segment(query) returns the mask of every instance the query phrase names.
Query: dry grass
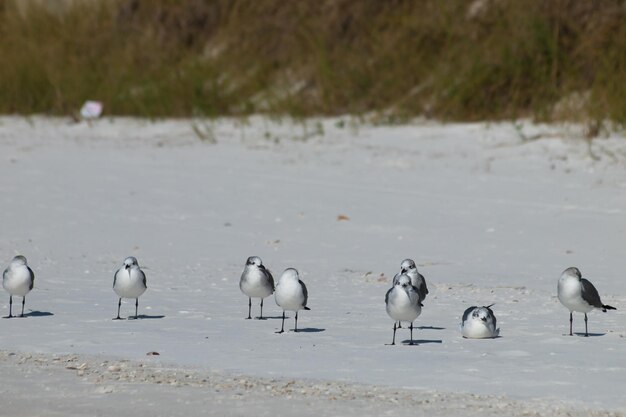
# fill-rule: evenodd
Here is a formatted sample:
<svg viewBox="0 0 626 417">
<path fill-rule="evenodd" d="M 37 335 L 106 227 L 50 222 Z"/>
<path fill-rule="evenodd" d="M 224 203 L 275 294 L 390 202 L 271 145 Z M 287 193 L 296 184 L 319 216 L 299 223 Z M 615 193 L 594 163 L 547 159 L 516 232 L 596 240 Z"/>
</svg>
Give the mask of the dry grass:
<svg viewBox="0 0 626 417">
<path fill-rule="evenodd" d="M 453 120 L 508 119 L 531 116 L 542 120 L 565 119 L 626 122 L 626 4 L 616 0 L 478 0 L 474 1 L 330 0 L 161 0 L 74 0 L 70 6 L 45 7 L 39 2 L 23 0 L 0 0 L 0 112 L 65 114 L 75 111 L 86 98 L 103 100 L 107 113 L 147 116 L 236 115 L 260 112 L 301 116 L 377 112 L 393 119 L 421 115 Z"/>
</svg>

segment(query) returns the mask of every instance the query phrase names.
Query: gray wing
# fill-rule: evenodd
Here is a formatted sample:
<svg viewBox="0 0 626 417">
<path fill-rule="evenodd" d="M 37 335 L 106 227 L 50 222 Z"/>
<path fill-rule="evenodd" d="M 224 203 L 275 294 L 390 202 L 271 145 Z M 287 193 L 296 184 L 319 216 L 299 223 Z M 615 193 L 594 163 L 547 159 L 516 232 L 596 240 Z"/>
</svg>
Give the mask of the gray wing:
<svg viewBox="0 0 626 417">
<path fill-rule="evenodd" d="M 584 300 L 591 305 L 598 308 L 603 308 L 603 306 L 598 292 L 591 282 L 586 279 L 582 278 L 581 283 L 582 288 L 581 291 L 581 295 Z"/>
<path fill-rule="evenodd" d="M 308 291 L 303 281 L 299 280 L 299 282 L 301 286 L 304 297 L 303 307 L 306 307 L 308 299 Z"/>
<path fill-rule="evenodd" d="M 385 304 L 388 304 L 389 298 L 389 297 L 391 293 L 394 288 L 393 286 L 392 288 L 390 288 L 387 292 L 385 296 Z"/>
<path fill-rule="evenodd" d="M 9 270 L 10 269 L 6 268 L 3 273 L 3 281 L 7 279 L 7 275 Z"/>
<path fill-rule="evenodd" d="M 466 320 L 475 308 L 477 308 L 476 306 L 472 306 L 468 308 L 467 308 L 463 314 L 462 318 L 462 322 L 465 322 Z"/>
<path fill-rule="evenodd" d="M 34 273 L 31 268 L 27 266 L 27 268 L 29 272 L 31 278 L 30 283 L 29 289 L 32 290 L 34 286 L 34 280 L 35 276 Z"/>
<path fill-rule="evenodd" d="M 145 273 L 140 268 L 140 271 L 143 277 L 143 279 L 142 279 L 144 287 L 147 289 L 147 282 Z"/>
<path fill-rule="evenodd" d="M 497 329 L 497 320 L 493 311 L 490 307 L 492 306 L 485 306 L 484 309 L 485 307 L 488 311 L 493 322 L 494 328 L 494 330 Z"/>
<path fill-rule="evenodd" d="M 119 271 L 118 269 L 114 274 L 113 287 L 114 288 L 116 284 L 117 275 Z"/>
<path fill-rule="evenodd" d="M 426 295 L 430 293 L 429 292 L 427 286 L 426 281 L 424 276 L 418 272 L 418 277 L 421 278 L 421 279 L 423 283 L 423 293 L 424 299 Z"/>
<path fill-rule="evenodd" d="M 273 277 L 270 271 L 262 265 L 261 264 L 260 268 L 265 274 L 270 284 L 271 284 L 272 290 L 275 290 L 275 285 Z M 306 289 L 305 290 L 306 292 Z"/>
</svg>

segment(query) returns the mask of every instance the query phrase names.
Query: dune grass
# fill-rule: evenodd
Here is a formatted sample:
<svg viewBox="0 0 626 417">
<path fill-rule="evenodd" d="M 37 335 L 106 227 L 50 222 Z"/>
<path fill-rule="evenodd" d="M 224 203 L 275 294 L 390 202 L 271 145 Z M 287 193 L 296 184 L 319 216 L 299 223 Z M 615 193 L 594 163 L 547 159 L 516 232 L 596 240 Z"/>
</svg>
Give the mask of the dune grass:
<svg viewBox="0 0 626 417">
<path fill-rule="evenodd" d="M 32 0 L 4 0 L 0 2 L 0 113 L 74 113 L 86 99 L 103 100 L 107 114 L 155 117 L 239 115 L 258 113 L 299 116 L 376 113 L 393 120 L 420 115 L 448 120 L 495 120 L 531 117 L 540 120 L 611 120 L 623 125 L 626 118 L 626 8 L 623 1 L 530 0 L 420 1 L 386 0 L 254 0 L 59 0 L 55 3 Z"/>
</svg>

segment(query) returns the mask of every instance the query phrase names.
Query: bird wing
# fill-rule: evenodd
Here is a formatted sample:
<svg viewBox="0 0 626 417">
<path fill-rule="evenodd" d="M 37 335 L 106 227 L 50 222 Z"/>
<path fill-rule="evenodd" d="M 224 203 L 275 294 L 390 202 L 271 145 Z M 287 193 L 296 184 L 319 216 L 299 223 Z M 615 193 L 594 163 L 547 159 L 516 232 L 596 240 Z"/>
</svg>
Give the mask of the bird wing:
<svg viewBox="0 0 626 417">
<path fill-rule="evenodd" d="M 303 305 L 305 308 L 308 300 L 308 291 L 303 281 L 299 280 L 298 281 L 301 286 L 304 298 Z"/>
<path fill-rule="evenodd" d="M 30 283 L 29 289 L 32 290 L 34 286 L 34 280 L 35 276 L 34 273 L 31 268 L 27 266 L 27 268 L 29 272 L 31 278 Z"/>
<path fill-rule="evenodd" d="M 497 328 L 497 320 L 493 311 L 490 307 L 491 307 L 491 305 L 489 306 L 485 306 L 484 309 L 485 307 L 488 311 L 491 318 L 493 322 L 494 330 Z"/>
<path fill-rule="evenodd" d="M 394 288 L 393 286 L 392 288 L 391 288 L 386 292 L 385 299 L 385 304 L 388 304 L 389 299 L 390 295 Z"/>
<path fill-rule="evenodd" d="M 113 283 L 113 287 L 115 287 L 116 283 L 117 275 L 119 271 L 119 270 L 115 272 L 114 277 Z"/>
<path fill-rule="evenodd" d="M 423 291 L 422 291 L 424 296 L 430 293 L 427 287 L 426 281 L 424 276 L 418 272 L 418 277 L 422 279 L 421 280 L 423 284 Z"/>
<path fill-rule="evenodd" d="M 591 305 L 598 308 L 603 308 L 602 303 L 598 292 L 591 282 L 584 278 L 581 278 L 581 295 L 584 300 Z"/>
<path fill-rule="evenodd" d="M 464 323 L 469 316 L 476 307 L 477 306 L 472 306 L 468 308 L 467 308 L 463 314 L 462 319 L 462 323 Z"/>
<path fill-rule="evenodd" d="M 264 272 L 272 287 L 272 290 L 275 290 L 275 285 L 273 277 L 271 273 L 264 265 L 260 265 L 259 268 Z"/>
<path fill-rule="evenodd" d="M 139 271 L 141 274 L 144 287 L 147 289 L 147 282 L 145 272 L 144 274 L 143 270 L 139 269 Z"/>
<path fill-rule="evenodd" d="M 9 268 L 6 268 L 3 273 L 3 281 L 7 279 L 8 271 L 9 273 Z"/>
</svg>

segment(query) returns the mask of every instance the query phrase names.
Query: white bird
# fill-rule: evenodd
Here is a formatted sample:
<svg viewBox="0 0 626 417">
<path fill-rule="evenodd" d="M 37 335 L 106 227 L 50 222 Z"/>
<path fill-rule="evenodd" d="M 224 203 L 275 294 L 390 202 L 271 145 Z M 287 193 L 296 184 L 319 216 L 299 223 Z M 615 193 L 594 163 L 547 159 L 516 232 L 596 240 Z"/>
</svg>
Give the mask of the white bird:
<svg viewBox="0 0 626 417">
<path fill-rule="evenodd" d="M 3 287 L 10 295 L 10 310 L 7 318 L 15 317 L 12 314 L 12 299 L 13 295 L 22 297 L 22 309 L 20 317 L 24 317 L 25 296 L 34 288 L 34 274 L 30 267 L 27 264 L 27 260 L 23 255 L 18 255 L 13 258 L 8 267 L 4 270 L 3 277 Z"/>
<path fill-rule="evenodd" d="M 115 272 L 113 284 L 113 289 L 119 297 L 117 317 L 113 320 L 121 320 L 120 311 L 122 298 L 136 299 L 135 307 L 136 305 L 135 319 L 138 319 L 138 298 L 146 291 L 147 287 L 146 276 L 139 266 L 136 258 L 131 256 L 126 258 L 122 267 Z"/>
<path fill-rule="evenodd" d="M 399 277 L 403 274 L 405 274 L 410 277 L 411 283 L 417 290 L 420 298 L 420 302 L 424 301 L 424 300 L 429 293 L 426 282 L 425 277 L 421 274 L 417 270 L 415 262 L 411 259 L 406 259 L 401 262 L 401 267 L 400 272 L 395 275 L 393 281 L 393 285 L 395 285 Z"/>
<path fill-rule="evenodd" d="M 401 267 L 400 271 L 394 276 L 392 286 L 396 284 L 398 279 L 402 274 L 406 274 L 411 280 L 411 284 L 417 289 L 420 303 L 424 300 L 429 292 L 427 286 L 426 281 L 424 276 L 418 272 L 415 262 L 411 259 L 406 258 L 401 263 Z M 401 323 L 402 322 L 398 322 L 397 327 L 402 329 Z"/>
<path fill-rule="evenodd" d="M 598 292 L 591 282 L 582 277 L 581 273 L 577 267 L 569 267 L 562 273 L 558 282 L 557 291 L 559 301 L 570 311 L 570 336 L 573 335 L 572 329 L 573 325 L 573 311 L 584 313 L 585 329 L 585 336 L 588 337 L 587 314 L 595 308 L 600 309 L 604 312 L 608 310 L 616 310 L 616 308 L 609 305 L 604 305 L 601 300 Z"/>
<path fill-rule="evenodd" d="M 403 321 L 410 322 L 410 327 L 411 337 L 410 344 L 413 345 L 413 322 L 421 313 L 421 304 L 419 300 L 419 294 L 417 290 L 411 283 L 410 277 L 405 274 L 401 274 L 392 288 L 387 291 L 385 299 L 387 313 L 394 321 L 393 332 L 393 340 L 391 345 L 395 345 L 395 337 L 397 328 L 396 323 Z"/>
<path fill-rule="evenodd" d="M 476 339 L 483 338 L 494 338 L 498 336 L 500 330 L 497 326 L 497 321 L 494 313 L 491 308 L 493 304 L 481 307 L 475 306 L 468 307 L 463 314 L 462 321 L 460 326 L 463 337 Z"/>
<path fill-rule="evenodd" d="M 297 270 L 293 268 L 288 268 L 283 273 L 279 279 L 275 289 L 275 300 L 278 306 L 282 308 L 283 312 L 281 329 L 278 333 L 284 333 L 285 311 L 295 311 L 295 325 L 294 332 L 298 331 L 297 327 L 298 313 L 299 310 L 311 310 L 306 306 L 308 299 L 308 292 L 304 282 L 299 279 L 299 275 Z"/>
<path fill-rule="evenodd" d="M 252 298 L 260 298 L 260 315 L 257 319 L 263 319 L 262 313 L 264 297 L 265 298 L 269 296 L 274 292 L 274 282 L 272 274 L 263 266 L 261 258 L 256 256 L 252 256 L 247 259 L 243 272 L 241 276 L 239 285 L 240 289 L 249 299 L 249 313 L 247 319 L 251 319 L 251 314 Z"/>
</svg>

